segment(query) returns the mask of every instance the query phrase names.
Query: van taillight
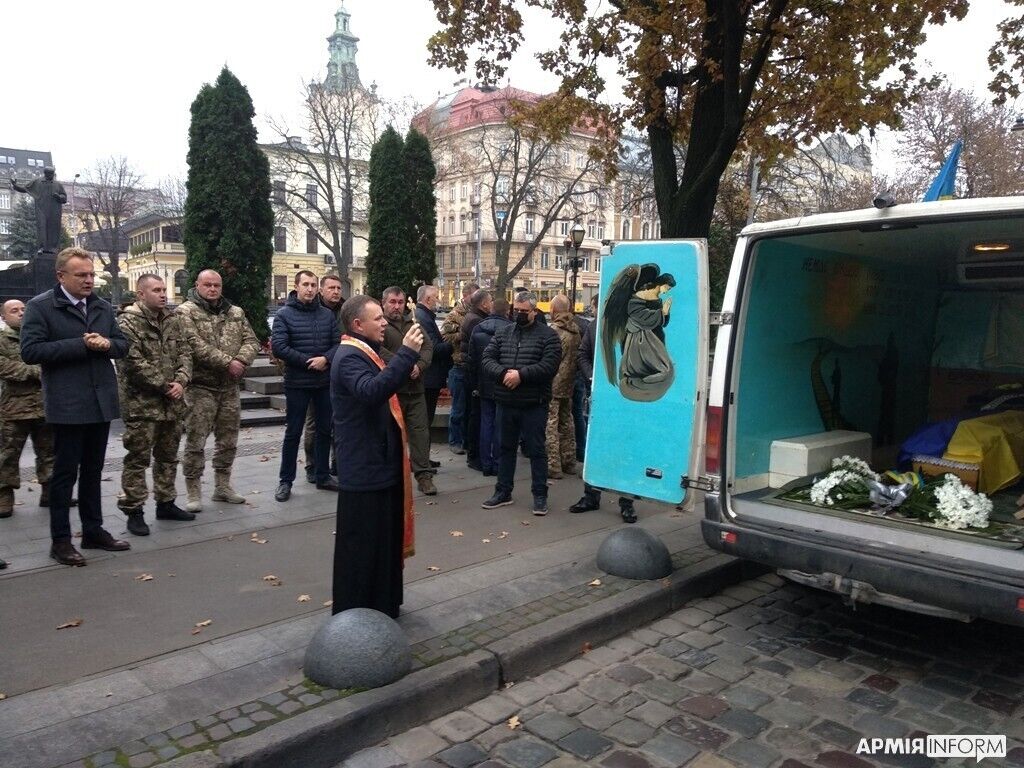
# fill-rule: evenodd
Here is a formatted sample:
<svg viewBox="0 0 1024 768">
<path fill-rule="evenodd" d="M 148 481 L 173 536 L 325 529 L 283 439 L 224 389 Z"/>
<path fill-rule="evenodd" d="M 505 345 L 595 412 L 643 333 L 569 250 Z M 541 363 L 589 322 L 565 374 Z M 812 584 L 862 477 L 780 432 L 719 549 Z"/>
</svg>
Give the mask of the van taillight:
<svg viewBox="0 0 1024 768">
<path fill-rule="evenodd" d="M 1017 601 L 1017 609 L 1020 611 L 1024 612 L 1024 597 L 1019 597 Z"/>
<path fill-rule="evenodd" d="M 720 470 L 720 454 L 722 419 L 722 407 L 709 406 L 707 410 L 706 419 L 705 450 L 705 471 L 710 474 L 718 474 Z"/>
</svg>

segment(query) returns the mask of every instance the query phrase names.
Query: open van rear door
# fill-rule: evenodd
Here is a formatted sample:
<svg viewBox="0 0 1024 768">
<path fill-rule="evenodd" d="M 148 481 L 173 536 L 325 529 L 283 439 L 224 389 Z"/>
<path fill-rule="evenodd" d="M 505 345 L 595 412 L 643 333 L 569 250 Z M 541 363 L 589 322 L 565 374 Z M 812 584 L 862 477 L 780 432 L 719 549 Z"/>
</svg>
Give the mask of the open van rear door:
<svg viewBox="0 0 1024 768">
<path fill-rule="evenodd" d="M 686 480 L 699 477 L 707 391 L 708 329 L 708 260 L 705 240 L 661 240 L 617 243 L 602 263 L 590 413 L 584 471 L 585 481 L 600 489 L 677 504 L 684 500 Z"/>
</svg>

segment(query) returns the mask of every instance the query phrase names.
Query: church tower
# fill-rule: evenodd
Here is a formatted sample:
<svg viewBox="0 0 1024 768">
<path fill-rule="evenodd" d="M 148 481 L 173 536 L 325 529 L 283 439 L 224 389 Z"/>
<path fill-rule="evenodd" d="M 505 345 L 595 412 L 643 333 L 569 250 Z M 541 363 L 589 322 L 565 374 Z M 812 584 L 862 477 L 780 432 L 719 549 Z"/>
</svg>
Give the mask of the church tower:
<svg viewBox="0 0 1024 768">
<path fill-rule="evenodd" d="M 325 84 L 328 88 L 347 89 L 361 86 L 356 59 L 358 38 L 351 33 L 350 24 L 351 15 L 347 11 L 342 0 L 341 5 L 335 15 L 336 21 L 336 27 L 334 32 L 328 39 L 330 56 L 328 66 L 328 72 Z"/>
</svg>

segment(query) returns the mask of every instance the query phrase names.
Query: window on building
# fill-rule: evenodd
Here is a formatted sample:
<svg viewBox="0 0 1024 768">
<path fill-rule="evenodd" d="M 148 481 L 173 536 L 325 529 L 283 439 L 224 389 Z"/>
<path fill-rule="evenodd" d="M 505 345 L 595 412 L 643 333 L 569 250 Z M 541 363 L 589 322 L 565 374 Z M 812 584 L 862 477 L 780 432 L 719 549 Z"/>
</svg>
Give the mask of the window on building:
<svg viewBox="0 0 1024 768">
<path fill-rule="evenodd" d="M 532 214 L 530 214 L 525 217 L 525 221 L 524 225 L 525 229 L 525 235 L 531 236 L 535 234 L 535 216 Z"/>
<path fill-rule="evenodd" d="M 274 250 L 278 252 L 287 252 L 287 235 L 286 228 L 282 226 L 274 227 Z"/>
<path fill-rule="evenodd" d="M 594 257 L 594 271 L 600 274 L 602 262 L 602 256 L 598 255 Z"/>
<path fill-rule="evenodd" d="M 630 219 L 626 218 L 622 222 L 621 239 L 626 240 L 630 239 L 630 235 L 631 223 Z"/>
<path fill-rule="evenodd" d="M 570 163 L 570 153 L 568 149 L 562 149 L 560 155 L 561 165 L 568 167 Z"/>
<path fill-rule="evenodd" d="M 500 196 L 505 196 L 508 194 L 510 186 L 510 180 L 506 177 L 499 177 L 496 182 L 495 189 L 496 194 Z"/>
<path fill-rule="evenodd" d="M 563 249 L 560 247 L 555 247 L 555 270 L 563 270 L 565 262 L 565 257 Z"/>
<path fill-rule="evenodd" d="M 650 227 L 648 222 L 643 222 L 641 230 L 641 239 L 649 239 L 650 235 Z"/>
<path fill-rule="evenodd" d="M 449 247 L 449 264 L 451 269 L 455 269 L 456 265 L 456 250 L 454 246 Z"/>
<path fill-rule="evenodd" d="M 455 224 L 455 216 L 451 215 L 449 218 L 449 234 L 454 235 L 456 227 Z"/>
<path fill-rule="evenodd" d="M 543 248 L 541 252 L 540 263 L 540 268 L 545 270 L 550 268 L 550 256 L 548 248 Z"/>
<path fill-rule="evenodd" d="M 464 180 L 461 182 L 460 189 L 460 201 L 467 201 L 468 191 L 468 182 Z"/>
<path fill-rule="evenodd" d="M 318 251 L 318 243 L 317 234 L 314 229 L 306 229 L 306 254 L 316 254 Z"/>
<path fill-rule="evenodd" d="M 597 239 L 601 240 L 605 240 L 605 222 L 600 220 L 597 224 Z"/>
<path fill-rule="evenodd" d="M 16 163 L 15 158 L 11 156 L 8 156 L 7 159 L 8 164 L 13 165 Z"/>
<path fill-rule="evenodd" d="M 286 193 L 285 182 L 282 180 L 274 180 L 272 190 L 272 201 L 276 203 L 284 203 L 286 198 Z"/>
<path fill-rule="evenodd" d="M 595 220 L 589 220 L 587 226 L 587 238 L 594 239 L 597 235 L 597 225 Z"/>
<path fill-rule="evenodd" d="M 309 208 L 316 208 L 318 204 L 317 186 L 314 184 L 307 184 L 305 191 L 305 200 Z"/>
<path fill-rule="evenodd" d="M 459 246 L 459 265 L 461 269 L 465 269 L 468 265 L 468 261 L 467 250 L 465 246 Z"/>
<path fill-rule="evenodd" d="M 560 221 L 559 230 L 559 234 L 564 237 L 569 236 L 570 222 L 566 220 Z"/>
<path fill-rule="evenodd" d="M 0 210 L 9 210 L 11 207 L 11 194 L 8 192 L 4 192 L 0 191 Z"/>
<path fill-rule="evenodd" d="M 655 236 L 654 234 L 655 239 L 660 239 L 661 235 L 660 219 L 655 221 Z"/>
<path fill-rule="evenodd" d="M 7 235 L 11 234 L 11 220 L 7 218 L 0 218 L 0 235 Z"/>
<path fill-rule="evenodd" d="M 449 190 L 449 202 L 455 203 L 456 196 L 456 189 L 454 184 L 451 184 Z"/>
<path fill-rule="evenodd" d="M 582 261 L 581 267 L 581 271 L 586 272 L 590 272 L 590 255 L 585 255 L 581 257 Z"/>
<path fill-rule="evenodd" d="M 459 219 L 459 230 L 460 234 L 465 234 L 467 230 L 467 214 L 460 214 Z"/>
<path fill-rule="evenodd" d="M 0 156 L 0 164 L 7 164 L 7 158 L 4 154 L 4 156 Z"/>
<path fill-rule="evenodd" d="M 502 234 L 504 231 L 505 223 L 507 215 L 507 211 L 503 210 L 497 210 L 495 213 L 495 217 L 497 226 L 498 234 Z"/>
</svg>

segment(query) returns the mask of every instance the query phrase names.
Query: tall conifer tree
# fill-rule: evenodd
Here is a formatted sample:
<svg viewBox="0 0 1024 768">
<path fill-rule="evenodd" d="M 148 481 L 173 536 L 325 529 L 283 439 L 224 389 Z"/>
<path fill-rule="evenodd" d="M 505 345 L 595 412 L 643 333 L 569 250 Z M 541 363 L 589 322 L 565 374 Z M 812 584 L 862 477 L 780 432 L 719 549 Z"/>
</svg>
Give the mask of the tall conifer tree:
<svg viewBox="0 0 1024 768">
<path fill-rule="evenodd" d="M 405 155 L 408 225 L 413 282 L 417 284 L 432 283 L 438 272 L 436 260 L 436 200 L 434 192 L 434 182 L 436 171 L 428 139 L 413 127 L 406 136 L 404 151 Z"/>
<path fill-rule="evenodd" d="M 269 162 L 257 143 L 257 133 L 252 121 L 255 114 L 252 101 L 245 86 L 225 67 L 213 85 L 203 85 L 191 107 L 192 117 L 189 134 L 187 193 L 184 222 L 184 243 L 187 255 L 186 266 L 193 281 L 202 269 L 216 269 L 224 280 L 224 296 L 244 310 L 256 334 L 263 340 L 268 336 L 267 320 L 268 284 L 272 270 L 273 213 L 270 202 Z"/>
<path fill-rule="evenodd" d="M 413 283 L 413 267 L 410 253 L 408 229 L 408 184 L 406 179 L 402 137 L 389 125 L 371 149 L 369 175 L 369 238 L 366 262 L 367 274 L 366 293 L 379 301 L 383 289 L 396 284 L 410 293 Z"/>
</svg>

